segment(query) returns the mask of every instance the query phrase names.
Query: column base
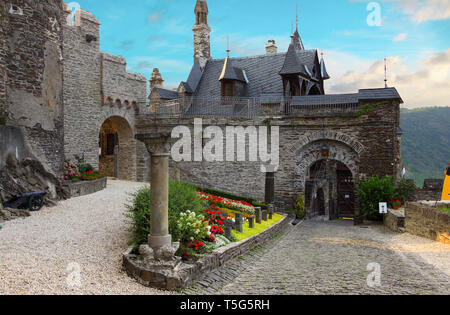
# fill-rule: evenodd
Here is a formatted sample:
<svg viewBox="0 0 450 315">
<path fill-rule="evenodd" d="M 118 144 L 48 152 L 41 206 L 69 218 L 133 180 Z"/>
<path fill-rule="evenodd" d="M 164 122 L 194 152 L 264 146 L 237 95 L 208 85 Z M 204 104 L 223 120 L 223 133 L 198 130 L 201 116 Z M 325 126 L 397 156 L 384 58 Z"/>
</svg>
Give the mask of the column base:
<svg viewBox="0 0 450 315">
<path fill-rule="evenodd" d="M 149 246 L 153 249 L 161 248 L 167 246 L 171 247 L 172 245 L 172 238 L 170 234 L 169 235 L 163 236 L 155 236 L 149 235 L 148 240 Z"/>
</svg>

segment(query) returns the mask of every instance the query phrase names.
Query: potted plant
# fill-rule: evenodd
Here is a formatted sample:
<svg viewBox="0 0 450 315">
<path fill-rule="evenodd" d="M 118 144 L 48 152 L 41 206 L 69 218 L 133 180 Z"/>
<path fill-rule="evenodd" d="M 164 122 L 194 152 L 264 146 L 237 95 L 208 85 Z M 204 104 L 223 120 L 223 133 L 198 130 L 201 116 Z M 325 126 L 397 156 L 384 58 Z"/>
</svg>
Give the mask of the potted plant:
<svg viewBox="0 0 450 315">
<path fill-rule="evenodd" d="M 395 200 L 392 201 L 392 202 L 394 210 L 399 210 L 402 205 L 402 202 L 398 200 L 393 201 Z"/>
</svg>

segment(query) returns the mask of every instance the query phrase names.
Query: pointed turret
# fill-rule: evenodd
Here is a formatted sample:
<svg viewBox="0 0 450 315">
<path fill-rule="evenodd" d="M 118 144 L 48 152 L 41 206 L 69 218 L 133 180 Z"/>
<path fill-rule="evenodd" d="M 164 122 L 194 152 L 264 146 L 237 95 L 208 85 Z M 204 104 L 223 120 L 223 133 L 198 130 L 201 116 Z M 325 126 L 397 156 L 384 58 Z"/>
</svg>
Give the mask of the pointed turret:
<svg viewBox="0 0 450 315">
<path fill-rule="evenodd" d="M 297 51 L 295 47 L 295 41 L 293 36 L 291 42 L 291 43 L 286 54 L 285 60 L 282 68 L 279 74 L 283 76 L 284 75 L 294 75 L 294 74 L 306 76 L 307 77 L 308 75 L 304 66 L 299 60 L 297 55 Z"/>
<path fill-rule="evenodd" d="M 323 56 L 323 52 L 321 55 L 320 67 L 321 69 L 321 76 L 323 80 L 327 80 L 331 78 L 330 77 L 327 71 L 324 60 Z"/>
</svg>

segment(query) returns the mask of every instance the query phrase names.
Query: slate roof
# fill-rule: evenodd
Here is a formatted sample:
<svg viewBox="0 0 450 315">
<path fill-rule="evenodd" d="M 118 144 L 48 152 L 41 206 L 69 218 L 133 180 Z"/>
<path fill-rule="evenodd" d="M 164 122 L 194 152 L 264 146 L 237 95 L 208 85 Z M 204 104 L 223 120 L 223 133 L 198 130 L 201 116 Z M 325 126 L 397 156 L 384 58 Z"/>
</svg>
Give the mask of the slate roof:
<svg viewBox="0 0 450 315">
<path fill-rule="evenodd" d="M 219 80 L 227 80 L 225 79 L 234 80 L 240 80 L 240 78 L 237 74 L 231 58 L 226 58 L 224 62 L 224 63 Z"/>
<path fill-rule="evenodd" d="M 283 89 L 282 80 L 279 73 L 283 66 L 286 57 L 286 53 L 277 53 L 279 54 L 262 55 L 258 56 L 234 58 L 230 58 L 234 68 L 238 68 L 244 70 L 249 82 L 248 87 L 248 97 L 258 97 L 265 93 L 283 93 Z M 194 95 L 197 97 L 221 97 L 221 85 L 219 79 L 224 65 L 225 59 L 214 59 L 208 61 L 206 65 L 196 93 Z M 314 66 L 317 54 L 317 50 L 303 50 L 297 52 L 297 57 L 300 63 L 307 65 L 311 70 Z"/>
<path fill-rule="evenodd" d="M 294 45 L 297 51 L 298 50 L 304 50 L 304 46 L 299 33 L 298 30 L 298 26 L 296 30 L 294 33 L 293 39 Z"/>
<path fill-rule="evenodd" d="M 299 106 L 322 105 L 333 105 L 356 104 L 363 100 L 392 100 L 390 99 L 400 100 L 403 104 L 403 101 L 395 88 L 382 88 L 378 89 L 361 89 L 358 93 L 348 94 L 336 94 L 320 95 L 304 96 L 292 97 L 292 106 Z M 281 99 L 281 95 L 271 94 L 263 96 L 268 99 L 272 99 L 275 104 L 275 98 L 280 97 Z"/>
<path fill-rule="evenodd" d="M 354 104 L 358 104 L 358 99 L 359 93 L 355 93 L 353 94 L 340 94 L 320 95 L 304 96 L 292 97 L 292 106 L 299 106 L 320 105 L 331 105 Z"/>
<path fill-rule="evenodd" d="M 195 59 L 194 64 L 189 75 L 187 82 L 181 82 L 183 83 L 185 88 L 188 93 L 193 93 L 195 92 L 202 77 L 203 72 L 202 72 L 198 59 Z"/>
<path fill-rule="evenodd" d="M 363 89 L 359 90 L 359 100 L 384 100 L 393 99 L 400 100 L 401 104 L 403 101 L 396 88 L 378 88 L 376 89 Z"/>
<path fill-rule="evenodd" d="M 297 55 L 297 51 L 294 46 L 295 45 L 291 43 L 286 54 L 285 60 L 283 66 L 278 74 L 283 75 L 296 74 L 300 74 L 307 77 L 310 76 L 310 75 L 305 67 L 300 61 Z"/>
<path fill-rule="evenodd" d="M 325 80 L 326 80 L 330 79 L 330 77 L 328 73 L 325 65 L 324 58 L 322 57 L 320 62 L 321 74 L 322 78 Z"/>
<path fill-rule="evenodd" d="M 178 97 L 178 92 L 161 88 L 156 87 L 152 89 L 155 91 L 159 94 L 161 99 L 170 100 L 179 98 Z"/>
</svg>

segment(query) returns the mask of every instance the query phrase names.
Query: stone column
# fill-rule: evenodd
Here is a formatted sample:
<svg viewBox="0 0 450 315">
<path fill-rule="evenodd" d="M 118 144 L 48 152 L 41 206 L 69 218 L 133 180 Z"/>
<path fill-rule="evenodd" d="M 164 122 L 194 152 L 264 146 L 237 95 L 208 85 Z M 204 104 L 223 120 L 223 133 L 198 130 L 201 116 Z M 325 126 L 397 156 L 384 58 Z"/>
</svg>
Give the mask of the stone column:
<svg viewBox="0 0 450 315">
<path fill-rule="evenodd" d="M 153 250 L 168 246 L 172 246 L 171 236 L 169 233 L 168 208 L 169 190 L 169 166 L 170 146 L 169 142 L 170 138 L 170 133 L 159 133 L 155 134 L 150 134 L 138 135 L 135 137 L 146 145 L 147 149 L 151 156 L 151 231 L 148 239 L 149 245 Z"/>
</svg>

